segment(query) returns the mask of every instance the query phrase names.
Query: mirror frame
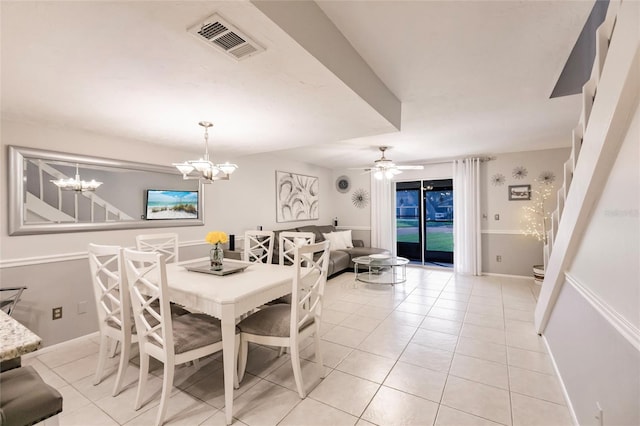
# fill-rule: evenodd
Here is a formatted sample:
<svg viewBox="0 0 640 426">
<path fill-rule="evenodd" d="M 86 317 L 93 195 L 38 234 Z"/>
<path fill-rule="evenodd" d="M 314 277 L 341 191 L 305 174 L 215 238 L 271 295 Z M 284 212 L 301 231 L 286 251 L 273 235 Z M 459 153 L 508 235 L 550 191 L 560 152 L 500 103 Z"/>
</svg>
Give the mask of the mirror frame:
<svg viewBox="0 0 640 426">
<path fill-rule="evenodd" d="M 181 177 L 180 173 L 173 167 L 79 155 L 10 145 L 8 149 L 8 218 L 9 222 L 8 230 L 9 236 L 60 233 L 98 231 L 109 230 L 176 227 L 187 226 L 204 226 L 204 195 L 203 184 L 198 181 L 198 219 L 173 219 L 169 221 L 155 220 L 137 220 L 117 222 L 81 223 L 63 223 L 29 224 L 25 223 L 25 212 L 24 208 L 26 187 L 25 182 L 24 159 L 28 158 L 75 163 L 105 167 L 170 174 Z"/>
</svg>

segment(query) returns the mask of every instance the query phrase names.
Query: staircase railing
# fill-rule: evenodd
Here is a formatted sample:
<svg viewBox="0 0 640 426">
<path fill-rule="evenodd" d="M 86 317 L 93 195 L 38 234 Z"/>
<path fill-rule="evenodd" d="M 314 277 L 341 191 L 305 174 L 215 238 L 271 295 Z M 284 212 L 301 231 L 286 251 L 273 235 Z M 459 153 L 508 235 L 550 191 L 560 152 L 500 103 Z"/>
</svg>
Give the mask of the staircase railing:
<svg viewBox="0 0 640 426">
<path fill-rule="evenodd" d="M 47 203 L 58 211 L 70 216 L 76 222 L 80 221 L 79 214 L 78 194 L 90 200 L 90 222 L 95 222 L 97 208 L 103 210 L 105 215 L 105 221 L 133 220 L 132 217 L 97 195 L 93 192 L 75 192 L 73 214 L 71 215 L 63 211 L 63 203 L 62 190 L 57 187 L 57 202 L 55 206 Z M 69 177 L 55 168 L 51 166 L 42 160 L 27 160 L 32 164 L 36 166 L 38 170 L 38 197 L 41 201 L 46 202 L 44 199 L 45 189 L 45 183 L 49 179 L 44 175 L 46 174 L 56 179 L 69 179 Z M 52 222 L 59 222 L 59 216 L 56 218 L 52 218 Z M 28 209 L 28 205 L 24 208 Z"/>
</svg>

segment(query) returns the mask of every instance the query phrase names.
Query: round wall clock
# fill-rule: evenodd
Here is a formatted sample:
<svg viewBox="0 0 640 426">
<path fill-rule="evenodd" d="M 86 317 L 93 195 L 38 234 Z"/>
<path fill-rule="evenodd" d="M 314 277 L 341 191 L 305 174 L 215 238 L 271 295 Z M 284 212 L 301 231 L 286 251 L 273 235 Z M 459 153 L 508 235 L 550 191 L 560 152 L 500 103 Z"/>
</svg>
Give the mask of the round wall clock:
<svg viewBox="0 0 640 426">
<path fill-rule="evenodd" d="M 350 181 L 348 177 L 343 175 L 343 176 L 338 177 L 336 181 L 336 188 L 339 192 L 344 193 L 348 192 L 350 188 Z"/>
</svg>

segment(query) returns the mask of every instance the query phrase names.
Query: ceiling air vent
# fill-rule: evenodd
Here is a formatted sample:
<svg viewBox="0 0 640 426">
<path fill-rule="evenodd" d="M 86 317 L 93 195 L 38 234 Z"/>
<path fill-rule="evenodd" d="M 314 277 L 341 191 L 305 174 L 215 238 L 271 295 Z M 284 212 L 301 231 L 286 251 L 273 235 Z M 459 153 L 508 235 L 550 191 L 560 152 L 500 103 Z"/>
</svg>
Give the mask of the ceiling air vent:
<svg viewBox="0 0 640 426">
<path fill-rule="evenodd" d="M 258 53 L 264 51 L 264 48 L 254 41 L 248 36 L 240 31 L 226 20 L 217 14 L 213 15 L 191 27 L 187 31 L 205 43 L 219 50 L 237 60 L 245 59 Z"/>
</svg>

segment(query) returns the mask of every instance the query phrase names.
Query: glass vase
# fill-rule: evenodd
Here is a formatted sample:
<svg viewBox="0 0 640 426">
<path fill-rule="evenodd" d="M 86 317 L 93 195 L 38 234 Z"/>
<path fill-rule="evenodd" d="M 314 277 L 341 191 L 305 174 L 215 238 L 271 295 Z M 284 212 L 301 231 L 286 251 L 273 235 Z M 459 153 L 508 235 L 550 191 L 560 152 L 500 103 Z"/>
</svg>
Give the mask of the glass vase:
<svg viewBox="0 0 640 426">
<path fill-rule="evenodd" d="M 210 260 L 211 270 L 218 271 L 223 270 L 223 260 L 224 254 L 222 246 L 219 242 L 210 250 Z"/>
</svg>

